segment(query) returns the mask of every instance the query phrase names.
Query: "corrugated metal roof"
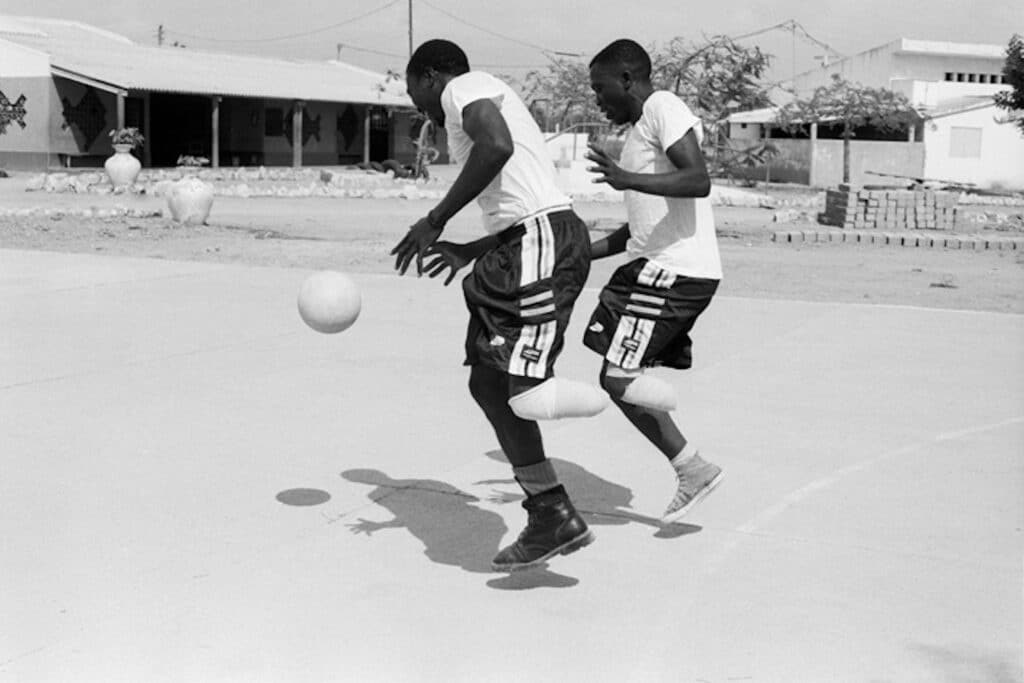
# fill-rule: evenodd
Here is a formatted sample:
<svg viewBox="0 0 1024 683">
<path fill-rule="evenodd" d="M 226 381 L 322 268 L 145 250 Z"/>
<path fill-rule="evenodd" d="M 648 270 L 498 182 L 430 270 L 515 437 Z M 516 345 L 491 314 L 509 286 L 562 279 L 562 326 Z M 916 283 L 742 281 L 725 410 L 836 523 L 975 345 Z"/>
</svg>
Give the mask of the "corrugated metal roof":
<svg viewBox="0 0 1024 683">
<path fill-rule="evenodd" d="M 249 97 L 351 102 L 412 107 L 402 81 L 386 81 L 385 75 L 336 61 L 322 62 L 290 60 L 197 50 L 189 48 L 144 46 L 97 28 L 77 23 L 21 17 L 0 17 L 0 37 L 48 53 L 53 67 L 129 90 Z"/>
</svg>

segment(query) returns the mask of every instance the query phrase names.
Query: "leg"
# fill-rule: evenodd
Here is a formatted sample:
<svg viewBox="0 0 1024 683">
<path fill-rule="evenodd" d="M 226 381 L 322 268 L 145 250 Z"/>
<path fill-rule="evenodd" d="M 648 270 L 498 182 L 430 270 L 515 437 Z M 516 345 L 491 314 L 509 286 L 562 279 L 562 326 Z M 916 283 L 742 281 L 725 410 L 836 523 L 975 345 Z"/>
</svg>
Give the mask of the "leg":
<svg viewBox="0 0 1024 683">
<path fill-rule="evenodd" d="M 609 363 L 605 361 L 599 380 L 614 402 L 637 429 L 667 457 L 675 470 L 677 479 L 676 493 L 663 515 L 663 520 L 667 522 L 678 520 L 720 483 L 723 476 L 722 469 L 714 464 L 703 460 L 694 447 L 687 442 L 668 412 L 641 406 L 622 400 L 629 385 L 636 379 L 623 373 L 609 374 Z"/>
<path fill-rule="evenodd" d="M 600 375 L 600 383 L 615 404 L 638 430 L 670 460 L 680 454 L 688 443 L 678 428 L 669 412 L 633 404 L 622 400 L 627 388 L 635 379 L 622 373 L 617 376 L 608 374 L 610 364 L 605 360 Z"/>
<path fill-rule="evenodd" d="M 525 420 L 517 416 L 508 405 L 512 377 L 492 367 L 477 364 L 472 366 L 469 383 L 471 393 L 492 426 L 502 448 L 513 468 L 530 466 L 546 460 L 539 426 L 536 422 Z M 525 382 L 527 378 L 513 378 Z M 556 480 L 551 487 L 558 485 Z"/>
<path fill-rule="evenodd" d="M 564 488 L 559 484 L 552 464 L 545 457 L 539 427 L 536 422 L 521 419 L 513 413 L 508 404 L 509 393 L 515 388 L 530 387 L 530 381 L 525 386 L 499 370 L 484 365 L 473 365 L 470 376 L 470 390 L 491 424 L 505 453 L 513 467 L 516 480 L 528 495 L 523 505 L 528 514 L 528 524 L 514 543 L 502 549 L 491 563 L 496 571 L 512 571 L 538 566 L 557 554 L 568 554 L 591 543 L 594 537 L 573 506 Z"/>
</svg>

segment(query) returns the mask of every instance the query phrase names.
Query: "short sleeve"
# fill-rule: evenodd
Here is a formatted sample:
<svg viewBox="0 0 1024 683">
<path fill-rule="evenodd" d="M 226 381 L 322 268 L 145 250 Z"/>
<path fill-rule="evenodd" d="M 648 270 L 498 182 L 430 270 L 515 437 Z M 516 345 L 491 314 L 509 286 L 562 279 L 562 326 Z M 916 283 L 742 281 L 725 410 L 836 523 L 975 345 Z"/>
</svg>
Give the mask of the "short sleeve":
<svg viewBox="0 0 1024 683">
<path fill-rule="evenodd" d="M 698 142 L 702 141 L 703 135 L 701 121 L 680 98 L 667 91 L 661 91 L 651 95 L 648 101 L 649 106 L 648 116 L 652 135 L 660 147 L 662 151 L 667 152 L 668 148 L 680 140 L 692 129 L 696 131 Z"/>
<path fill-rule="evenodd" d="M 461 129 L 462 125 L 462 113 L 466 106 L 481 99 L 490 99 L 500 105 L 504 98 L 500 81 L 483 72 L 470 72 L 454 78 L 450 81 L 442 94 L 441 103 L 446 119 L 455 122 Z"/>
</svg>

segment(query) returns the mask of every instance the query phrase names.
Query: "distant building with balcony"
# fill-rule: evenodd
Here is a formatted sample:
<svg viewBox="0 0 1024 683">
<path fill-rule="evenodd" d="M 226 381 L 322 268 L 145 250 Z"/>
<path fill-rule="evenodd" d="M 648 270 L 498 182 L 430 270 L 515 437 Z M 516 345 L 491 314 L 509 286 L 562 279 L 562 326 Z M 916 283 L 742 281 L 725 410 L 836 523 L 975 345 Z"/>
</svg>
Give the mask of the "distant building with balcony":
<svg viewBox="0 0 1024 683">
<path fill-rule="evenodd" d="M 851 152 L 851 181 L 858 183 L 883 183 L 885 176 L 871 175 L 868 171 L 907 177 L 951 181 L 987 188 L 1024 189 L 1024 137 L 1014 122 L 1015 116 L 994 106 L 993 95 L 1009 88 L 1002 75 L 1006 47 L 998 45 L 956 43 L 901 39 L 795 76 L 792 87 L 798 97 L 808 96 L 819 86 L 827 85 L 836 73 L 849 82 L 877 88 L 887 88 L 905 95 L 922 118 L 914 128 L 894 135 L 859 131 Z M 757 169 L 755 175 L 767 172 L 776 179 L 827 187 L 841 180 L 842 151 L 836 132 L 820 125 L 805 139 L 778 139 L 773 142 L 781 150 L 771 169 Z M 780 136 L 781 131 L 775 126 L 777 107 L 740 113 L 730 116 L 730 138 L 739 143 Z"/>
</svg>

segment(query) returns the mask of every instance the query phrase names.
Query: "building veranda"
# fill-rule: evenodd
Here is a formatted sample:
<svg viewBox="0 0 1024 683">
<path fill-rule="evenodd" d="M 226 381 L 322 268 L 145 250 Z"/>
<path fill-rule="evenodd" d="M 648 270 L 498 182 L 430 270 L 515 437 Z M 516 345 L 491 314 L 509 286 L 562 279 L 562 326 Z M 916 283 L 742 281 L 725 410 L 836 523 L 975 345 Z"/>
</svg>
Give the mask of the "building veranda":
<svg viewBox="0 0 1024 683">
<path fill-rule="evenodd" d="M 311 62 L 137 44 L 122 36 L 78 22 L 0 15 L 0 167 L 39 170 L 58 167 L 98 167 L 113 153 L 109 132 L 118 128 L 137 127 L 147 142 L 134 152 L 146 167 L 170 167 L 183 155 L 206 157 L 212 167 L 258 166 L 346 165 L 393 160 L 406 166 L 415 163 L 418 119 L 400 80 L 338 61 Z"/>
</svg>

